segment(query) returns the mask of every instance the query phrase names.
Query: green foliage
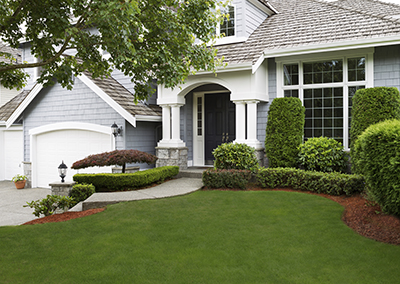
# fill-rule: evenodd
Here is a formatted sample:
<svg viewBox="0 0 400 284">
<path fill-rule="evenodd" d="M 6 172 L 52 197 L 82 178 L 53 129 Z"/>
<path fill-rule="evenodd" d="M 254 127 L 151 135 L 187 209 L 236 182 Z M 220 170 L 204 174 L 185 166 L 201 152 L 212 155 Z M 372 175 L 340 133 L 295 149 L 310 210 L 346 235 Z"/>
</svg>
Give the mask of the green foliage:
<svg viewBox="0 0 400 284">
<path fill-rule="evenodd" d="M 95 194 L 95 186 L 94 186 L 91 184 L 75 184 L 72 188 L 70 195 L 71 198 L 73 198 L 74 205 L 80 202 L 85 200 L 90 197 L 94 192 Z"/>
<path fill-rule="evenodd" d="M 400 216 L 400 120 L 388 120 L 371 126 L 359 136 L 355 144 L 355 149 L 358 154 L 358 158 L 356 161 L 356 167 L 360 173 L 365 176 L 369 196 L 380 205 L 383 211 L 392 214 Z"/>
<path fill-rule="evenodd" d="M 300 166 L 307 170 L 313 170 L 325 172 L 335 172 L 333 171 L 341 172 L 345 171 L 348 159 L 347 155 L 344 151 L 341 143 L 331 138 L 323 137 L 317 137 L 315 138 L 311 138 L 299 146 L 299 154 L 298 154 Z"/>
<path fill-rule="evenodd" d="M 33 213 L 36 217 L 40 217 L 40 214 L 47 216 L 51 215 L 58 209 L 64 210 L 73 206 L 73 200 L 71 197 L 54 195 L 47 195 L 47 197 L 43 199 L 30 202 L 26 202 L 28 204 L 23 206 L 33 208 L 35 209 Z"/>
<path fill-rule="evenodd" d="M 256 178 L 259 185 L 264 188 L 291 188 L 296 190 L 309 191 L 320 193 L 324 193 L 332 195 L 351 195 L 355 193 L 360 193 L 364 191 L 364 181 L 363 176 L 343 174 L 335 172 L 331 173 L 327 173 L 311 171 L 306 171 L 293 168 L 262 168 L 257 174 Z"/>
<path fill-rule="evenodd" d="M 352 108 L 352 116 L 350 133 L 351 143 L 351 151 L 352 171 L 358 173 L 357 167 L 356 166 L 358 157 L 354 147 L 357 139 L 369 126 L 385 120 L 394 119 L 400 119 L 400 95 L 398 89 L 394 87 L 377 87 L 375 88 L 361 89 L 357 91 L 352 100 L 353 105 Z"/>
<path fill-rule="evenodd" d="M 12 179 L 13 182 L 22 181 L 27 180 L 27 177 L 24 175 L 16 174 L 18 175 L 15 175 Z"/>
<path fill-rule="evenodd" d="M 247 170 L 233 170 L 209 169 L 203 172 L 202 179 L 204 186 L 211 188 L 234 188 L 245 189 L 252 176 L 251 171 Z"/>
<path fill-rule="evenodd" d="M 267 156 L 271 167 L 295 167 L 297 162 L 298 146 L 302 143 L 305 118 L 305 110 L 299 98 L 291 98 L 277 98 L 272 101 L 268 114 L 268 120 L 266 129 L 265 150 Z"/>
<path fill-rule="evenodd" d="M 156 182 L 160 182 L 166 179 L 171 178 L 175 176 L 179 173 L 179 166 L 166 166 L 132 173 L 122 174 L 124 173 L 102 174 L 76 174 L 73 176 L 73 180 L 78 183 L 92 184 L 96 187 L 96 192 L 107 191 L 120 191 L 140 188 L 151 184 Z"/>
<path fill-rule="evenodd" d="M 215 159 L 214 162 L 214 167 L 217 169 L 228 169 L 249 170 L 254 172 L 258 169 L 259 165 L 256 157 L 254 148 L 245 144 L 241 143 L 223 143 L 216 148 L 212 153 Z"/>
<path fill-rule="evenodd" d="M 41 67 L 43 71 L 38 81 L 46 86 L 54 84 L 53 77 L 64 87 L 72 88 L 74 75 L 78 75 L 87 70 L 96 78 L 110 75 L 113 67 L 121 71 L 135 83 L 135 92 L 136 100 L 145 99 L 152 90 L 151 85 L 152 79 L 156 77 L 159 84 L 164 84 L 167 88 L 176 86 L 184 81 L 191 72 L 197 70 L 214 71 L 216 66 L 221 65 L 221 60 L 216 57 L 216 49 L 206 46 L 216 38 L 214 31 L 216 25 L 224 16 L 215 8 L 220 4 L 221 0 L 150 0 L 146 1 L 128 0 L 111 0 L 72 1 L 66 0 L 30 1 L 16 1 L 0 0 L 0 37 L 2 41 L 14 48 L 18 48 L 21 41 L 30 43 L 32 55 L 43 60 L 35 63 L 5 61 L 0 63 L 0 82 L 9 87 L 16 86 L 21 87 L 27 75 L 20 72 L 24 68 Z M 77 52 L 74 56 L 60 56 L 72 48 Z M 109 54 L 109 58 L 103 56 L 103 50 Z M 194 44 L 196 37 L 200 43 Z M 24 31 L 20 26 L 25 26 Z M 93 32 L 95 28 L 99 32 Z"/>
</svg>

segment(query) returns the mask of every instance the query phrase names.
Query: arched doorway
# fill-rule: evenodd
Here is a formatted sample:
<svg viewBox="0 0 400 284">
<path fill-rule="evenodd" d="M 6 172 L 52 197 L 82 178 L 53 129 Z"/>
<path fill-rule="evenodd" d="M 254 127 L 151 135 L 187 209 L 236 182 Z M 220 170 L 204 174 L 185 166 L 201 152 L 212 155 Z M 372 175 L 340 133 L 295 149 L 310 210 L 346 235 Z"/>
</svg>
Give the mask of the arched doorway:
<svg viewBox="0 0 400 284">
<path fill-rule="evenodd" d="M 214 159 L 212 152 L 219 144 L 231 142 L 236 139 L 235 130 L 235 105 L 230 100 L 230 94 L 226 92 L 225 93 L 207 94 L 204 95 L 205 107 L 205 165 L 212 165 Z"/>
<path fill-rule="evenodd" d="M 197 166 L 212 165 L 214 159 L 212 152 L 218 145 L 234 141 L 236 138 L 235 104 L 230 99 L 230 91 L 220 86 L 213 85 L 209 85 L 196 89 L 193 93 L 193 165 Z M 208 86 L 210 90 L 212 86 L 215 89 L 211 91 L 205 90 Z"/>
</svg>

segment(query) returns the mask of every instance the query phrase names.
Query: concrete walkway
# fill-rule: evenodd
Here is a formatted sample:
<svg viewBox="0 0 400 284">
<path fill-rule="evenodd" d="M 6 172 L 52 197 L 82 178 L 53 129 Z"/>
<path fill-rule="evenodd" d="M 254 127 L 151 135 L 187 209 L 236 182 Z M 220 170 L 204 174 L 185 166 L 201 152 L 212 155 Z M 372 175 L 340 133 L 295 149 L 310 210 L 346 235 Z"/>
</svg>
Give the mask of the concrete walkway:
<svg viewBox="0 0 400 284">
<path fill-rule="evenodd" d="M 189 178 L 183 177 L 168 181 L 159 185 L 147 189 L 119 192 L 96 193 L 70 210 L 71 211 L 79 211 L 102 207 L 111 204 L 128 201 L 148 199 L 164 198 L 188 194 L 197 190 L 203 186 L 201 178 Z M 44 198 L 51 193 L 51 189 L 38 188 L 17 190 L 12 182 L 6 181 L 0 181 L 0 226 L 15 225 L 19 225 L 37 218 L 32 213 L 34 209 L 27 207 L 23 207 L 27 202 Z"/>
<path fill-rule="evenodd" d="M 163 198 L 176 196 L 183 195 L 193 192 L 199 189 L 203 186 L 201 179 L 197 178 L 178 178 L 163 183 L 154 187 L 149 188 L 140 190 L 127 191 L 121 192 L 116 192 L 96 193 L 91 196 L 83 202 L 82 206 L 82 210 L 86 210 L 96 208 L 103 207 L 107 205 L 127 201 L 149 199 Z M 73 211 L 76 211 L 73 207 Z"/>
<path fill-rule="evenodd" d="M 0 226 L 15 225 L 19 225 L 37 218 L 32 213 L 33 209 L 29 207 L 23 207 L 26 203 L 31 201 L 45 198 L 49 194 L 51 194 L 51 190 L 42 188 L 35 188 L 23 189 L 17 190 L 13 182 L 9 181 L 0 181 Z"/>
</svg>

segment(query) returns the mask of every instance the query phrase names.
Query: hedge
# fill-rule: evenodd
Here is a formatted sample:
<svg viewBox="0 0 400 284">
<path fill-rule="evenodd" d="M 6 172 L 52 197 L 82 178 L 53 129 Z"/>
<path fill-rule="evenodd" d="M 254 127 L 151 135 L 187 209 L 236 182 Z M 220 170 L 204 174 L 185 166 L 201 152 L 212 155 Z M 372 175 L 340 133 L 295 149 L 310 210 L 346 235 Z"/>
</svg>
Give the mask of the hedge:
<svg viewBox="0 0 400 284">
<path fill-rule="evenodd" d="M 318 193 L 324 193 L 332 195 L 351 195 L 355 193 L 360 193 L 364 191 L 364 177 L 357 175 L 353 175 L 343 174 L 335 172 L 331 173 L 327 173 L 312 171 L 308 171 L 292 168 L 262 168 L 256 176 L 257 184 L 264 188 L 289 188 L 304 191 L 310 191 Z"/>
<path fill-rule="evenodd" d="M 269 158 L 269 167 L 295 167 L 297 163 L 298 147 L 302 143 L 305 119 L 305 109 L 302 105 L 301 100 L 293 97 L 287 98 L 277 98 L 272 101 L 268 114 L 268 118 L 266 130 L 265 149 L 266 156 Z"/>
<path fill-rule="evenodd" d="M 384 212 L 400 216 L 400 120 L 389 120 L 371 126 L 358 138 L 355 144 L 355 150 L 357 151 L 359 159 L 357 161 L 356 167 L 366 178 L 368 196 L 379 204 Z"/>
<path fill-rule="evenodd" d="M 166 166 L 164 167 L 156 168 L 137 172 L 133 173 L 121 173 L 89 174 L 77 174 L 73 176 L 73 180 L 78 183 L 82 183 L 91 184 L 95 186 L 96 192 L 107 191 L 121 191 L 131 189 L 135 189 L 140 188 L 146 186 L 155 182 L 159 182 L 172 177 L 176 176 L 179 172 L 179 166 Z"/>
<path fill-rule="evenodd" d="M 394 87 L 374 87 L 376 88 L 358 89 L 352 99 L 352 106 L 350 136 L 351 139 L 350 144 L 351 151 L 352 171 L 356 173 L 359 173 L 357 169 L 354 165 L 357 159 L 357 153 L 354 148 L 355 143 L 358 137 L 370 126 L 379 122 L 392 119 L 400 119 L 400 95 L 398 89 Z"/>
<path fill-rule="evenodd" d="M 234 188 L 245 189 L 251 178 L 252 174 L 250 170 L 237 170 L 233 169 L 229 170 L 223 169 L 209 169 L 203 172 L 202 179 L 204 186 L 211 188 Z"/>
<path fill-rule="evenodd" d="M 217 169 L 228 169 L 249 170 L 253 172 L 256 172 L 259 166 L 257 158 L 255 152 L 254 148 L 243 143 L 224 143 L 215 148 L 212 153 L 215 159 L 214 162 L 214 167 Z"/>
</svg>

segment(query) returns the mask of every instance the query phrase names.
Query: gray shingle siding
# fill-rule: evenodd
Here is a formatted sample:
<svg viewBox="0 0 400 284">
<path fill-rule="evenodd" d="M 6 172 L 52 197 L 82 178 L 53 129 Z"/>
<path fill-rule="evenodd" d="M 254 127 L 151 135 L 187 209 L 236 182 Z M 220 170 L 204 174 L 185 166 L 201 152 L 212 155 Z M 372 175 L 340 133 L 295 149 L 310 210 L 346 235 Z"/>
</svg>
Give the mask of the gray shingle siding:
<svg viewBox="0 0 400 284">
<path fill-rule="evenodd" d="M 271 58 L 268 61 L 268 84 L 269 102 L 262 102 L 258 104 L 257 125 L 257 138 L 260 142 L 264 143 L 265 139 L 265 133 L 268 117 L 268 112 L 270 104 L 275 97 L 277 96 L 276 91 L 276 66 L 275 59 Z"/>
<path fill-rule="evenodd" d="M 155 148 L 157 145 L 159 139 L 161 139 L 160 134 L 160 130 L 161 123 L 157 122 L 137 122 L 136 128 L 127 123 L 126 130 L 126 149 L 133 149 L 142 151 L 151 154 L 155 155 Z M 143 163 L 145 164 L 135 164 L 135 166 L 140 166 L 141 169 L 149 168 L 153 168 L 155 165 L 150 165 Z"/>
<path fill-rule="evenodd" d="M 188 160 L 192 160 L 193 158 L 193 134 L 192 130 L 193 126 L 193 94 L 192 92 L 185 96 L 186 103 L 185 105 L 181 107 L 180 114 L 181 118 L 180 119 L 180 131 L 181 129 L 180 135 L 181 139 L 186 143 L 186 147 L 188 147 Z"/>
<path fill-rule="evenodd" d="M 268 17 L 268 15 L 261 11 L 251 3 L 247 1 L 246 2 L 246 30 L 245 28 L 246 33 L 245 36 L 250 36 L 251 32 L 252 34 L 256 28 Z"/>
<path fill-rule="evenodd" d="M 51 87 L 42 90 L 36 97 L 23 113 L 24 121 L 24 160 L 30 161 L 29 136 L 29 130 L 41 126 L 53 123 L 71 121 L 90 123 L 110 126 L 115 122 L 120 126 L 125 124 L 125 120 L 113 109 L 84 84 L 79 79 L 75 79 L 74 89 L 70 91 L 61 87 L 61 85 L 57 84 Z M 117 136 L 117 148 L 125 148 L 123 136 Z"/>
<path fill-rule="evenodd" d="M 396 87 L 400 90 L 400 45 L 391 46 L 379 47 L 375 48 L 374 59 L 374 86 Z"/>
</svg>

